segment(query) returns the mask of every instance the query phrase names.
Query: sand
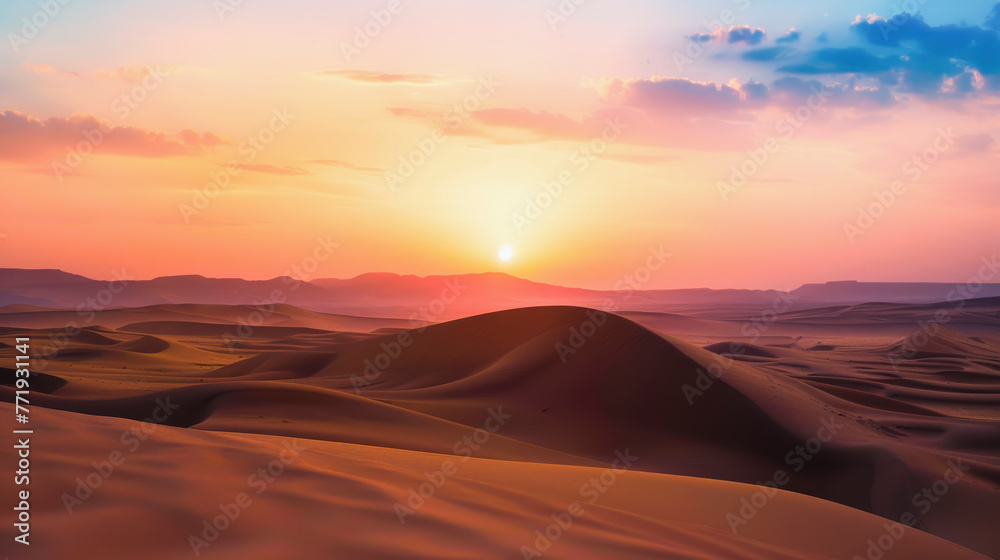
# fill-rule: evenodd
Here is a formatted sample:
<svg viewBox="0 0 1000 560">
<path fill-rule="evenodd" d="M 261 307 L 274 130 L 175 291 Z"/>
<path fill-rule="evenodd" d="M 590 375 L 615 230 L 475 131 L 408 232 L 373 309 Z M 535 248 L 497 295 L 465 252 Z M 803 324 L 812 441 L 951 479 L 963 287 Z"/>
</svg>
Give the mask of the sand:
<svg viewBox="0 0 1000 560">
<path fill-rule="evenodd" d="M 1000 349 L 997 339 L 1000 301 L 979 299 L 964 306 L 887 304 L 796 309 L 761 323 L 758 312 L 723 306 L 610 314 L 574 306 L 513 309 L 413 329 L 403 320 L 329 315 L 282 305 L 259 326 L 236 332 L 251 309 L 245 306 L 163 305 L 103 311 L 93 324 L 63 338 L 75 312 L 20 308 L 4 312 L 0 334 L 0 364 L 11 364 L 13 338 L 29 335 L 37 352 L 53 347 L 32 387 L 32 542 L 30 549 L 11 549 L 14 558 L 308 558 L 873 558 L 926 559 L 1000 557 L 1000 542 L 992 531 L 1000 512 Z M 0 385 L 0 413 L 12 417 L 13 388 Z M 228 511 L 225 530 L 205 529 Z M 9 544 L 13 529 L 5 523 L 2 538 Z M 940 310 L 949 320 L 929 323 Z"/>
</svg>

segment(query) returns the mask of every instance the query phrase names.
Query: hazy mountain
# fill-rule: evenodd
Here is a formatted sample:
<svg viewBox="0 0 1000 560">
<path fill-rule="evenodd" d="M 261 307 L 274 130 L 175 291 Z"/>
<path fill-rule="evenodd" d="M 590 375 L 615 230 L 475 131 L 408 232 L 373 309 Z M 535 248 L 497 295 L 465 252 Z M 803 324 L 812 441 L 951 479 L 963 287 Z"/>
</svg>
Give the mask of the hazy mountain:
<svg viewBox="0 0 1000 560">
<path fill-rule="evenodd" d="M 64 309 L 115 307 L 135 307 L 162 304 L 192 303 L 203 304 L 253 304 L 286 303 L 318 311 L 407 318 L 416 313 L 423 319 L 439 320 L 503 309 L 539 305 L 568 305 L 637 310 L 665 310 L 678 307 L 716 305 L 766 307 L 784 299 L 776 290 L 695 289 L 629 291 L 603 291 L 558 286 L 535 282 L 500 273 L 489 273 L 423 277 L 385 273 L 370 273 L 347 279 L 318 279 L 307 282 L 282 277 L 266 280 L 247 280 L 236 278 L 208 278 L 197 275 L 172 276 L 122 282 L 95 280 L 57 270 L 0 269 L 0 305 L 21 304 Z M 847 281 L 805 285 L 791 292 L 795 307 L 827 305 L 851 305 L 868 302 L 925 303 L 945 301 L 958 293 L 956 284 L 938 283 L 876 283 Z M 986 284 L 973 297 L 1000 296 L 1000 284 Z"/>
<path fill-rule="evenodd" d="M 968 291 L 974 287 L 955 283 L 913 283 L 840 281 L 821 284 L 806 284 L 792 292 L 799 296 L 834 303 L 854 303 L 875 302 L 898 303 L 930 303 L 961 299 L 970 297 L 979 298 L 1000 296 L 1000 284 L 984 284 L 975 294 Z"/>
</svg>

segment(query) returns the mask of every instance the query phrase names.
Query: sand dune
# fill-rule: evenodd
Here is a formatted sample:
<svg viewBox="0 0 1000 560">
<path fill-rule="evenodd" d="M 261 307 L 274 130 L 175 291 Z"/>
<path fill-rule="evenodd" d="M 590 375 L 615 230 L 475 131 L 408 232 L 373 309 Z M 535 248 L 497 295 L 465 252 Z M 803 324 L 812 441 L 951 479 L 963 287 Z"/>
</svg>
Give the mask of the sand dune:
<svg viewBox="0 0 1000 560">
<path fill-rule="evenodd" d="M 75 501 L 76 479 L 95 473 L 93 463 L 107 462 L 108 450 L 123 449 L 119 438 L 135 424 L 116 418 L 75 416 L 71 413 L 39 410 L 36 428 L 49 436 L 36 455 L 38 476 L 50 482 L 38 488 L 34 558 L 79 558 L 84 557 L 170 559 L 188 557 L 194 549 L 205 558 L 344 558 L 524 558 L 523 547 L 544 551 L 544 557 L 573 559 L 624 558 L 831 559 L 864 552 L 863 540 L 885 536 L 884 519 L 803 495 L 779 491 L 740 536 L 731 535 L 725 514 L 753 496 L 754 486 L 633 471 L 617 473 L 601 467 L 577 467 L 471 458 L 401 524 L 393 505 L 407 502 L 409 491 L 428 481 L 422 474 L 441 469 L 443 455 L 337 443 L 161 427 L 83 500 Z M 885 559 L 985 558 L 932 535 L 900 526 Z M 580 486 L 602 476 L 614 480 L 593 504 L 580 496 Z M 263 468 L 275 474 L 266 479 L 256 474 Z M 1 404 L 0 410 L 9 415 L 11 405 Z M 205 529 L 212 522 L 225 530 Z M 220 518 L 227 510 L 234 519 Z"/>
<path fill-rule="evenodd" d="M 179 304 L 175 305 L 154 305 L 145 307 L 104 309 L 99 312 L 86 309 L 82 311 L 52 309 L 18 306 L 7 306 L 0 315 L 4 325 L 33 328 L 64 328 L 68 325 L 80 327 L 97 325 L 112 329 L 119 329 L 129 324 L 182 322 L 215 325 L 235 326 L 246 324 L 255 327 L 297 327 L 339 331 L 366 332 L 385 327 L 408 328 L 423 326 L 423 321 L 415 325 L 408 320 L 359 317 L 320 313 L 284 304 L 268 305 L 235 305 Z"/>
<path fill-rule="evenodd" d="M 167 403 L 176 408 L 161 422 L 145 451 L 136 453 L 96 500 L 65 521 L 51 504 L 44 522 L 81 538 L 97 539 L 102 525 L 124 521 L 149 504 L 168 504 L 149 524 L 134 522 L 136 532 L 162 544 L 165 559 L 187 545 L 185 538 L 222 499 L 198 497 L 228 495 L 287 438 L 298 439 L 311 450 L 243 521 L 210 554 L 220 558 L 285 551 L 292 535 L 317 530 L 315 519 L 346 518 L 324 537 L 306 539 L 316 556 L 335 542 L 351 558 L 444 557 L 446 543 L 463 558 L 517 557 L 551 513 L 565 512 L 576 488 L 608 467 L 623 450 L 640 459 L 545 556 L 563 558 L 852 558 L 885 533 L 888 519 L 914 525 L 893 539 L 885 558 L 976 558 L 1000 555 L 990 527 L 1000 514 L 1000 351 L 988 336 L 990 316 L 982 312 L 956 317 L 934 332 L 914 326 L 936 312 L 932 306 L 880 306 L 859 307 L 796 314 L 754 338 L 732 336 L 740 314 L 708 319 L 642 314 L 655 331 L 622 317 L 584 308 L 549 307 L 508 310 L 406 331 L 390 320 L 355 320 L 284 309 L 274 323 L 251 330 L 234 349 L 220 343 L 218 328 L 246 309 L 215 306 L 178 306 L 106 311 L 105 327 L 84 328 L 45 363 L 49 390 L 32 395 L 53 434 L 44 476 L 70 488 L 96 454 L 106 456 L 122 432 Z M 400 525 L 392 508 L 428 467 L 464 457 L 461 472 L 406 525 Z M 0 338 L 51 336 L 53 312 L 19 311 Z M 181 475 L 165 489 L 151 483 L 172 453 L 200 471 Z M 665 334 L 657 326 L 688 323 L 705 330 L 688 341 Z M 763 482 L 780 489 L 760 507 L 743 506 L 740 497 L 761 499 Z M 149 541 L 117 542 L 115 552 L 126 558 Z M 374 536 L 384 533 L 421 548 L 419 554 Z M 488 434 L 485 444 L 462 447 L 463 437 Z M 267 520 L 292 516 L 288 535 Z M 811 333 L 808 338 L 773 334 L 798 328 Z M 483 432 L 491 417 L 505 419 L 497 431 Z M 879 336 L 843 336 L 860 325 L 866 330 Z M 12 388 L 0 387 L 2 400 L 13 401 Z M 79 427 L 73 437 L 60 425 Z"/>
</svg>

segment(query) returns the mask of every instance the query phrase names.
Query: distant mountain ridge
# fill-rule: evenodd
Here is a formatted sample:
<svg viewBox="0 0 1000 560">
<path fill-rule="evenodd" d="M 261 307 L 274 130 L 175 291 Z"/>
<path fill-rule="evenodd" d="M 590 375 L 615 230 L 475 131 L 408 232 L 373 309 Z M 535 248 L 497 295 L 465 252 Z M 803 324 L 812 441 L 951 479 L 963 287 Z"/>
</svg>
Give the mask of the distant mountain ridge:
<svg viewBox="0 0 1000 560">
<path fill-rule="evenodd" d="M 304 282 L 286 276 L 261 281 L 236 278 L 209 278 L 198 275 L 165 276 L 147 280 L 108 281 L 96 280 L 54 269 L 0 269 L 0 306 L 19 305 L 67 309 L 97 309 L 107 307 L 136 307 L 178 303 L 244 305 L 285 303 L 317 311 L 361 315 L 377 311 L 380 316 L 406 318 L 415 314 L 424 320 L 441 320 L 504 309 L 540 305 L 567 305 L 636 310 L 660 310 L 687 306 L 718 305 L 767 307 L 782 299 L 792 299 L 795 307 L 827 305 L 853 305 L 871 302 L 923 304 L 946 301 L 965 296 L 955 283 L 908 283 L 843 281 L 803 285 L 786 295 L 776 290 L 712 289 L 637 290 L 632 292 L 591 290 L 539 283 L 501 273 L 487 273 L 423 277 L 374 272 L 347 279 L 322 278 Z M 1000 297 L 1000 284 L 984 284 L 972 297 Z"/>
<path fill-rule="evenodd" d="M 798 295 L 808 298 L 824 299 L 835 303 L 864 303 L 873 302 L 896 303 L 932 303 L 944 301 L 952 301 L 968 297 L 980 298 L 1000 296 L 1000 284 L 983 284 L 981 288 L 972 293 L 974 287 L 956 283 L 926 283 L 836 281 L 822 284 L 805 284 L 792 292 Z"/>
</svg>

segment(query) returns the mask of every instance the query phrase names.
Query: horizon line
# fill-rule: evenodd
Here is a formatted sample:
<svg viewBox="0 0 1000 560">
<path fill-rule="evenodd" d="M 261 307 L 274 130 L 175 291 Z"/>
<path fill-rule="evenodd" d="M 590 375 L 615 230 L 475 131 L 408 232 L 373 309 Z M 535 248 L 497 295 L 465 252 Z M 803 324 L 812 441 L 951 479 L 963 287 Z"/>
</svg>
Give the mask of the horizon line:
<svg viewBox="0 0 1000 560">
<path fill-rule="evenodd" d="M 196 273 L 164 275 L 144 278 L 125 278 L 125 280 L 144 282 L 175 278 L 200 278 L 208 280 L 239 280 L 249 282 L 264 282 L 287 278 L 311 284 L 317 281 L 328 280 L 346 281 L 355 280 L 362 277 L 380 275 L 407 278 L 425 279 L 496 275 L 540 285 L 566 289 L 599 292 L 612 292 L 623 291 L 612 288 L 591 288 L 542 282 L 500 271 L 493 271 L 422 275 L 382 271 L 365 272 L 349 277 L 321 276 L 307 279 L 286 275 L 279 275 L 265 278 L 227 277 L 207 276 Z M 665 288 L 631 288 L 636 291 L 643 292 L 698 290 L 719 291 L 736 290 L 758 292 L 778 292 L 787 293 L 811 285 L 850 284 L 876 284 L 937 285 L 962 284 L 964 281 L 872 281 L 852 279 L 805 282 L 794 288 L 787 289 L 773 288 L 743 288 L 737 287 L 715 288 L 703 287 Z M 0 270 L 12 270 L 34 272 L 56 272 L 80 277 L 87 280 L 106 282 L 118 280 L 122 278 L 97 278 L 57 268 L 38 268 L 0 267 Z M 993 284 L 1000 285 L 1000 282 L 990 283 L 984 281 L 984 285 Z"/>
</svg>

